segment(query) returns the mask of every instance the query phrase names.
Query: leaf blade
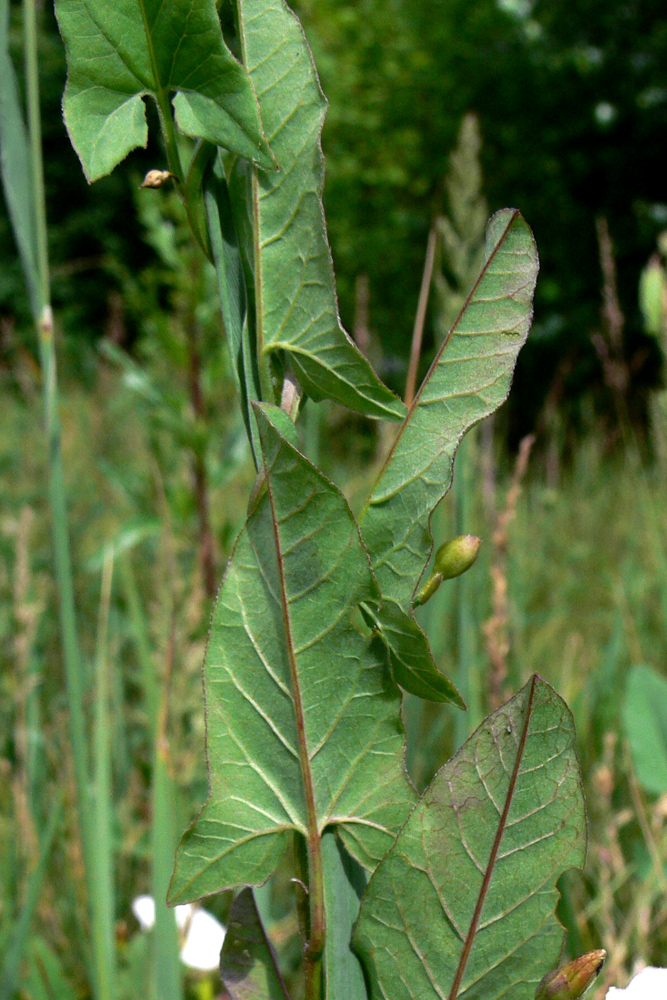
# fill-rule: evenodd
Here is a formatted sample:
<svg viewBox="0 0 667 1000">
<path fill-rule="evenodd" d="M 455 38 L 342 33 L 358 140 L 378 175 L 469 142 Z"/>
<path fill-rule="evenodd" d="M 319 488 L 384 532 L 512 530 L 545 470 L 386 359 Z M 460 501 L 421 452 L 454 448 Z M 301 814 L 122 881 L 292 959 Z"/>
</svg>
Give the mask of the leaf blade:
<svg viewBox="0 0 667 1000">
<path fill-rule="evenodd" d="M 379 476 L 361 518 L 362 531 L 382 593 L 408 612 L 432 545 L 429 529 L 430 514 L 451 486 L 453 459 L 460 440 L 472 425 L 495 410 L 507 397 L 517 355 L 527 336 L 532 316 L 532 296 L 537 274 L 537 250 L 530 230 L 518 211 L 505 208 L 491 218 L 487 232 L 486 262 L 481 274 L 447 340 L 440 349 L 418 393 Z"/>
<path fill-rule="evenodd" d="M 402 403 L 382 384 L 342 327 L 338 311 L 331 255 L 327 239 L 322 200 L 324 168 L 320 139 L 326 104 L 301 24 L 282 0 L 238 0 L 239 23 L 244 61 L 258 96 L 262 119 L 280 170 L 269 175 L 240 164 L 233 179 L 239 198 L 246 198 L 252 207 L 252 219 L 246 219 L 245 231 L 254 273 L 258 351 L 267 364 L 270 353 L 287 351 L 299 382 L 314 400 L 330 398 L 348 407 L 371 416 L 400 419 L 405 411 Z"/>
<path fill-rule="evenodd" d="M 630 672 L 623 708 L 623 716 L 634 767 L 640 784 L 650 793 L 660 795 L 667 791 L 667 681 L 653 670 L 645 666 L 634 666 Z"/>
<path fill-rule="evenodd" d="M 208 749 L 211 795 L 201 814 L 180 845 L 170 901 L 180 902 L 236 885 L 262 883 L 274 870 L 293 830 L 308 836 L 312 822 L 308 785 L 310 781 L 318 835 L 334 824 L 348 851 L 363 865 L 372 870 L 390 845 L 414 800 L 404 769 L 399 695 L 389 676 L 376 639 L 362 635 L 349 618 L 359 599 L 378 596 L 356 523 L 341 493 L 284 438 L 269 406 L 255 407 L 263 451 L 266 488 L 258 497 L 231 558 L 214 613 L 205 668 Z M 300 727 L 297 699 L 302 702 L 303 732 Z"/>
<path fill-rule="evenodd" d="M 557 964 L 564 933 L 555 917 L 556 882 L 563 869 L 582 865 L 585 855 L 585 817 L 571 715 L 564 703 L 546 683 L 535 676 L 519 694 L 485 721 L 450 762 L 441 769 L 372 878 L 363 902 L 355 940 L 368 963 L 373 984 L 372 996 L 390 996 L 395 1000 L 427 1000 L 438 997 L 495 1000 L 511 994 L 514 1000 L 532 1000 L 538 981 Z"/>
<path fill-rule="evenodd" d="M 221 978 L 232 1000 L 289 1000 L 273 950 L 264 930 L 251 889 L 246 888 L 235 897 L 229 915 L 228 924 L 220 958 Z"/>
<path fill-rule="evenodd" d="M 213 0 L 117 0 L 111 5 L 102 0 L 56 0 L 56 11 L 68 58 L 68 78 L 63 104 L 66 125 L 89 182 L 108 174 L 134 147 L 147 145 L 147 127 L 142 97 L 150 93 L 163 107 L 168 93 L 176 91 L 174 106 L 177 123 L 186 134 L 207 139 L 270 168 L 272 162 L 262 130 L 256 99 L 249 79 L 224 42 Z"/>
</svg>

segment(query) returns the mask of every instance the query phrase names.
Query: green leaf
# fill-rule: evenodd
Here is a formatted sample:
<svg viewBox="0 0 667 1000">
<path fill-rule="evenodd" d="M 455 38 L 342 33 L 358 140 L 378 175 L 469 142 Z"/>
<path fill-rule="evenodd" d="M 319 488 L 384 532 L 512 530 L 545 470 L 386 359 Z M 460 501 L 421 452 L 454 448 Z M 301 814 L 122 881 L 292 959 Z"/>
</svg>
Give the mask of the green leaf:
<svg viewBox="0 0 667 1000">
<path fill-rule="evenodd" d="M 387 649 L 394 678 L 403 689 L 424 699 L 442 703 L 452 703 L 465 711 L 466 706 L 455 686 L 436 668 L 427 637 L 413 617 L 405 613 L 394 601 L 386 600 L 381 606 L 363 605 L 362 611 L 369 622 L 376 630 Z"/>
<path fill-rule="evenodd" d="M 396 1000 L 506 1000 L 533 1000 L 537 984 L 558 962 L 564 933 L 553 912 L 558 901 L 557 880 L 565 869 L 584 864 L 586 836 L 584 806 L 576 753 L 573 721 L 566 705 L 547 684 L 535 675 L 517 696 L 488 718 L 441 770 L 423 796 L 393 846 L 373 876 L 363 900 L 355 940 L 371 975 L 372 997 Z"/>
<path fill-rule="evenodd" d="M 222 980 L 232 1000 L 289 1000 L 273 950 L 264 930 L 251 889 L 245 888 L 235 898 L 230 911 L 227 928 L 220 959 L 220 968 Z"/>
<path fill-rule="evenodd" d="M 32 938 L 30 946 L 30 955 L 27 987 L 31 1000 L 77 1000 L 78 994 L 68 982 L 64 973 L 61 961 L 42 938 Z"/>
<path fill-rule="evenodd" d="M 56 0 L 56 11 L 68 58 L 68 80 L 63 103 L 66 125 L 89 182 L 111 172 L 134 147 L 147 145 L 147 130 L 143 96 L 153 95 L 163 116 L 170 115 L 169 95 L 175 92 L 174 105 L 178 126 L 188 135 L 204 138 L 270 168 L 273 164 L 262 130 L 257 103 L 249 78 L 225 44 L 213 0 Z"/>
<path fill-rule="evenodd" d="M 0 0 L 0 167 L 5 197 L 28 288 L 30 303 L 33 315 L 36 319 L 40 312 L 40 299 L 36 239 L 31 180 L 32 175 L 29 145 L 19 98 L 17 82 L 9 51 L 9 0 Z"/>
<path fill-rule="evenodd" d="M 326 982 L 325 997 L 330 998 L 344 998 L 348 1000 L 367 1000 L 367 992 L 361 963 L 352 949 L 352 932 L 359 913 L 360 903 L 367 882 L 365 870 L 358 866 L 337 841 L 336 835 L 330 830 L 325 833 L 322 839 L 322 852 L 326 918 L 325 966 Z"/>
<path fill-rule="evenodd" d="M 182 902 L 237 885 L 261 885 L 276 867 L 294 831 L 316 840 L 328 826 L 335 826 L 346 848 L 365 868 L 372 869 L 388 849 L 413 803 L 413 792 L 403 769 L 404 738 L 400 718 L 400 697 L 386 667 L 378 639 L 364 635 L 353 623 L 352 614 L 361 600 L 377 600 L 377 590 L 356 524 L 343 495 L 280 434 L 270 407 L 256 406 L 265 480 L 229 562 L 212 621 L 205 671 L 210 798 L 179 846 L 170 902 Z"/>
<path fill-rule="evenodd" d="M 249 213 L 237 223 L 245 242 L 247 263 L 254 277 L 254 304 L 260 370 L 266 384 L 270 353 L 286 350 L 298 379 L 309 396 L 316 400 L 328 398 L 370 416 L 400 419 L 405 411 L 403 405 L 381 382 L 341 326 L 336 297 L 332 259 L 327 240 L 322 201 L 324 163 L 319 141 L 326 108 L 314 64 L 299 21 L 282 0 L 238 0 L 239 24 L 244 63 L 255 86 L 265 130 L 280 169 L 268 174 L 242 163 L 237 164 L 232 176 L 234 204 L 247 203 Z M 265 387 L 264 399 L 271 398 Z"/>
<path fill-rule="evenodd" d="M 239 391 L 244 422 L 255 460 L 255 465 L 259 465 L 261 453 L 252 406 L 261 396 L 256 359 L 253 355 L 249 335 L 246 288 L 240 251 L 233 219 L 229 191 L 219 158 L 214 167 L 205 173 L 203 189 L 209 236 L 216 275 L 224 328 L 236 383 Z"/>
<path fill-rule="evenodd" d="M 661 795 L 667 791 L 667 680 L 646 666 L 635 666 L 630 672 L 623 710 L 625 727 L 638 780 L 648 792 Z"/>
<path fill-rule="evenodd" d="M 517 210 L 505 209 L 495 214 L 488 224 L 485 265 L 458 319 L 433 362 L 383 466 L 361 519 L 363 535 L 383 597 L 394 600 L 406 613 L 433 546 L 429 530 L 429 515 L 451 486 L 454 454 L 464 434 L 471 426 L 494 411 L 506 399 L 519 350 L 527 338 L 532 315 L 532 298 L 538 267 L 537 251 L 529 228 Z"/>
</svg>

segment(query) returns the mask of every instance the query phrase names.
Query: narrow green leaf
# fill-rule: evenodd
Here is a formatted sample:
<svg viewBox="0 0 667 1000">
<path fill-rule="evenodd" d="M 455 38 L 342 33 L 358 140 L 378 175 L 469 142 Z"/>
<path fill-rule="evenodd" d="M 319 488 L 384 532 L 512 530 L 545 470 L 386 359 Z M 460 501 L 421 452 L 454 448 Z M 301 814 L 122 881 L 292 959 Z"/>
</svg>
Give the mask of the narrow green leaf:
<svg viewBox="0 0 667 1000">
<path fill-rule="evenodd" d="M 9 0 L 0 0 L 0 167 L 5 197 L 28 288 L 31 308 L 34 317 L 39 316 L 40 306 L 39 282 L 34 214 L 32 198 L 31 166 L 29 144 L 20 103 L 17 82 L 9 51 Z"/>
<path fill-rule="evenodd" d="M 325 996 L 334 1000 L 339 997 L 348 1000 L 367 1000 L 367 992 L 361 963 L 352 949 L 352 932 L 359 913 L 360 903 L 367 881 L 366 874 L 338 843 L 335 833 L 330 830 L 325 833 L 322 839 L 322 853 L 326 919 L 325 971 L 326 981 Z"/>
<path fill-rule="evenodd" d="M 170 114 L 168 99 L 173 92 L 177 125 L 188 135 L 204 138 L 271 169 L 272 159 L 263 135 L 257 103 L 249 78 L 225 44 L 213 0 L 56 0 L 56 12 L 67 50 L 69 74 L 63 105 L 67 128 L 89 182 L 109 173 L 134 147 L 147 145 L 147 129 L 143 96 L 153 95 L 164 117 Z"/>
<path fill-rule="evenodd" d="M 384 664 L 385 656 L 377 639 L 363 635 L 352 623 L 352 614 L 361 600 L 377 600 L 378 594 L 355 520 L 342 494 L 281 435 L 273 406 L 256 406 L 266 480 L 231 556 L 214 613 L 205 665 L 210 798 L 180 846 L 171 891 L 171 903 L 195 899 L 223 888 L 263 883 L 277 865 L 293 831 L 317 835 L 334 825 L 348 851 L 366 868 L 373 869 L 393 841 L 412 804 L 414 794 L 404 773 L 400 697 Z"/>
<path fill-rule="evenodd" d="M 427 562 L 432 543 L 429 528 L 430 514 L 451 486 L 453 458 L 462 437 L 471 426 L 494 411 L 506 399 L 519 350 L 527 338 L 532 315 L 532 298 L 538 267 L 537 251 L 529 228 L 517 210 L 505 209 L 493 216 L 487 229 L 486 259 L 483 270 L 453 328 L 433 362 L 382 469 L 361 519 L 362 531 L 383 596 L 393 600 L 407 613 L 415 590 Z"/>
<path fill-rule="evenodd" d="M 29 939 L 32 922 L 46 876 L 47 866 L 54 840 L 62 814 L 62 803 L 59 797 L 52 807 L 44 834 L 41 841 L 39 859 L 36 867 L 29 879 L 26 900 L 15 926 L 5 953 L 0 980 L 0 1000 L 10 1000 L 14 995 L 19 985 L 19 975 L 21 962 Z"/>
<path fill-rule="evenodd" d="M 554 913 L 558 899 L 557 880 L 565 870 L 584 864 L 586 837 L 584 805 L 575 746 L 574 724 L 566 705 L 547 684 L 535 675 L 517 696 L 488 718 L 438 774 L 419 802 L 394 845 L 373 876 L 363 900 L 355 940 L 372 978 L 372 997 L 396 1000 L 506 1000 L 533 1000 L 538 982 L 558 963 L 564 932 Z"/>
<path fill-rule="evenodd" d="M 255 902 L 252 890 L 246 887 L 235 898 L 230 911 L 227 928 L 220 959 L 220 968 L 222 980 L 232 1000 L 289 1000 L 272 947 L 265 933 Z"/>
<path fill-rule="evenodd" d="M 239 392 L 244 421 L 255 459 L 255 466 L 259 466 L 261 453 L 252 406 L 261 396 L 257 363 L 250 345 L 246 288 L 240 251 L 233 218 L 228 186 L 219 160 L 204 176 L 204 198 L 213 260 L 215 268 L 224 327 L 232 363 L 232 368 Z"/>
<path fill-rule="evenodd" d="M 179 956 L 179 939 L 174 910 L 167 907 L 166 899 L 179 833 L 176 816 L 176 793 L 175 784 L 169 768 L 166 750 L 158 734 L 155 748 L 152 787 L 153 803 L 152 827 L 151 834 L 153 862 L 153 896 L 155 903 L 155 927 L 152 969 L 152 984 L 156 1000 L 182 1000 L 183 995 L 181 966 Z"/>
<path fill-rule="evenodd" d="M 427 637 L 412 616 L 405 613 L 394 601 L 387 600 L 380 606 L 363 605 L 362 610 L 370 623 L 376 630 L 388 650 L 392 672 L 395 680 L 403 689 L 424 699 L 444 703 L 452 703 L 465 710 L 466 706 L 458 691 L 448 678 L 439 671 L 435 665 Z"/>
<path fill-rule="evenodd" d="M 667 791 L 667 680 L 646 666 L 637 666 L 632 668 L 629 676 L 623 711 L 625 727 L 638 780 L 648 792 L 661 795 Z"/>
<path fill-rule="evenodd" d="M 350 408 L 372 416 L 400 419 L 405 411 L 402 403 L 382 384 L 341 326 L 322 204 L 324 162 L 319 141 L 326 108 L 312 57 L 298 20 L 282 0 L 237 0 L 243 59 L 257 93 L 266 134 L 280 170 L 265 174 L 243 163 L 237 164 L 232 180 L 238 202 L 245 201 L 250 210 L 242 225 L 248 261 L 254 276 L 254 300 L 260 368 L 268 366 L 268 355 L 279 350 L 288 351 L 296 376 L 308 395 L 317 401 L 328 397 Z"/>
<path fill-rule="evenodd" d="M 77 994 L 74 989 L 67 981 L 60 960 L 52 950 L 42 938 L 32 938 L 30 946 L 30 963 L 28 975 L 28 989 L 31 1000 L 78 1000 Z"/>
</svg>

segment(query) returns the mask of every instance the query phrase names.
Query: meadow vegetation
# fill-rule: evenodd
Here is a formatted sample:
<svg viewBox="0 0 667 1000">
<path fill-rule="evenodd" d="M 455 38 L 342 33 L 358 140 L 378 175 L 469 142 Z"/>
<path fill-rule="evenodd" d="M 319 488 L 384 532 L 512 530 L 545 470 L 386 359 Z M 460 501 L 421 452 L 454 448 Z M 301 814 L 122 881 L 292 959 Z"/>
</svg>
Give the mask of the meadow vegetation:
<svg viewBox="0 0 667 1000">
<path fill-rule="evenodd" d="M 227 347 L 221 336 L 215 272 L 192 240 L 182 202 L 171 189 L 138 190 L 139 177 L 132 176 L 138 237 L 152 250 L 149 262 L 137 266 L 120 255 L 105 261 L 123 303 L 114 328 L 112 310 L 103 338 L 65 342 L 57 335 L 63 460 L 75 598 L 83 659 L 83 700 L 97 800 L 105 870 L 97 870 L 97 886 L 113 917 L 114 956 L 108 967 L 116 1000 L 224 997 L 218 972 L 176 971 L 166 979 L 174 993 L 161 993 L 154 951 L 178 947 L 175 929 L 145 933 L 132 915 L 132 902 L 140 893 L 166 894 L 176 840 L 204 803 L 208 789 L 201 673 L 216 589 L 244 524 L 256 473 Z M 403 692 L 407 770 L 420 793 L 480 723 L 538 673 L 565 699 L 574 716 L 588 815 L 589 849 L 585 868 L 561 877 L 558 915 L 567 931 L 564 959 L 603 947 L 609 958 L 592 996 L 601 997 L 644 964 L 667 966 L 667 695 L 660 685 L 667 654 L 667 465 L 664 397 L 658 387 L 648 396 L 652 417 L 635 421 L 624 380 L 623 317 L 602 234 L 598 355 L 604 416 L 591 404 L 585 433 L 575 435 L 558 420 L 558 393 L 547 399 L 529 435 L 509 449 L 503 411 L 469 431 L 457 455 L 453 487 L 430 522 L 435 543 L 467 532 L 483 538 L 479 559 L 464 576 L 446 582 L 415 617 L 429 637 L 436 664 L 466 698 L 468 713 Z M 96 927 L 87 894 L 60 629 L 47 488 L 51 460 L 42 413 L 42 373 L 26 322 L 13 313 L 5 322 L 0 431 L 0 937 L 0 998 L 89 997 Z M 486 211 L 477 118 L 458 119 L 459 136 L 429 222 L 433 251 L 426 280 L 431 304 L 414 325 L 420 374 L 445 338 L 480 267 Z M 298 447 L 341 490 L 357 514 L 392 439 L 392 426 L 351 412 L 334 401 L 307 402 L 299 428 Z M 289 862 L 255 895 L 285 981 L 295 997 L 303 988 L 301 933 Z M 375 317 L 362 281 L 356 283 L 354 338 L 378 367 L 410 381 L 406 349 L 399 361 L 385 345 Z M 667 345 L 664 305 L 644 331 L 657 355 Z M 223 892 L 206 900 L 208 910 L 227 924 L 233 893 Z M 306 25 L 330 15 L 329 4 L 303 3 Z M 420 282 L 412 270 L 415 306 Z"/>
</svg>

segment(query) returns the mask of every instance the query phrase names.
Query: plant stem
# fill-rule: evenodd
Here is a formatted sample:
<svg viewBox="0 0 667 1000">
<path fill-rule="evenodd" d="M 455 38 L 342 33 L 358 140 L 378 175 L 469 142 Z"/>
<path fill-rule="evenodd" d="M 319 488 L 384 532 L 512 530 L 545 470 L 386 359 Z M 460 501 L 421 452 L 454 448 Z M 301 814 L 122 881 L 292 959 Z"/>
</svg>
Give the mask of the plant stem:
<svg viewBox="0 0 667 1000">
<path fill-rule="evenodd" d="M 93 900 L 97 887 L 95 883 L 96 855 L 89 790 L 89 766 L 83 691 L 83 671 L 76 619 L 69 539 L 58 405 L 57 371 L 50 297 L 46 215 L 41 138 L 37 44 L 36 0 L 23 0 L 28 129 L 31 153 L 31 175 L 33 211 L 37 252 L 39 313 L 35 318 L 38 330 L 43 386 L 46 443 L 49 469 L 49 496 L 52 518 L 52 538 L 69 711 L 70 739 L 74 758 L 79 820 L 89 905 Z M 102 959 L 95 944 L 95 995 L 103 1000 L 97 972 Z M 100 947 L 113 948 L 113 941 L 104 941 Z M 95 924 L 96 914 L 91 909 L 91 920 Z"/>
<path fill-rule="evenodd" d="M 93 918 L 94 950 L 97 962 L 98 985 L 100 996 L 112 998 L 117 980 L 114 940 L 115 915 L 114 896 L 112 793 L 112 759 L 110 749 L 110 726 L 109 709 L 110 687 L 108 656 L 108 626 L 113 570 L 113 548 L 107 548 L 104 559 L 99 613 L 96 664 L 95 717 L 94 728 L 94 809 L 92 819 L 94 825 L 96 850 L 95 892 L 90 901 Z"/>
<path fill-rule="evenodd" d="M 423 274 L 413 332 L 410 357 L 405 394 L 405 404 L 409 408 L 414 400 L 418 367 L 420 358 L 426 312 L 433 271 L 437 235 L 435 227 L 432 227 L 429 233 Z"/>
<path fill-rule="evenodd" d="M 28 128 L 31 159 L 32 202 L 34 217 L 40 302 L 40 311 L 50 309 L 50 292 L 45 197 L 41 140 L 41 123 L 37 42 L 36 0 L 23 0 L 24 43 Z"/>
</svg>

